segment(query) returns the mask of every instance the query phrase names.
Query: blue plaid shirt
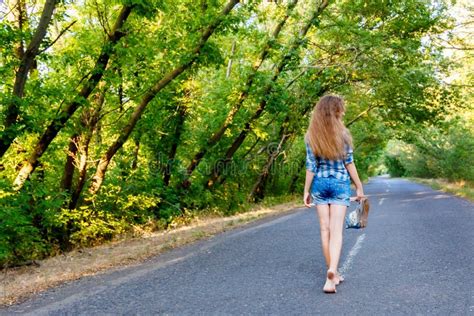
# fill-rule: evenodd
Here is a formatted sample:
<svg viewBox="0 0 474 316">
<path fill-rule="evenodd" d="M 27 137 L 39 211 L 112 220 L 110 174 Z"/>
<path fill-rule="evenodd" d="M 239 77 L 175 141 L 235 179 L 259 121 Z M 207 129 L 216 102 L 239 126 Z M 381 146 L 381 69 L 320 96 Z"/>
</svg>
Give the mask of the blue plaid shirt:
<svg viewBox="0 0 474 316">
<path fill-rule="evenodd" d="M 305 140 L 306 150 L 306 169 L 314 173 L 317 178 L 324 178 L 332 176 L 343 181 L 350 181 L 350 176 L 345 166 L 347 164 L 353 162 L 353 149 L 346 144 L 345 147 L 346 155 L 345 159 L 333 160 L 326 159 L 319 157 L 315 157 L 315 156 L 309 144 Z"/>
</svg>

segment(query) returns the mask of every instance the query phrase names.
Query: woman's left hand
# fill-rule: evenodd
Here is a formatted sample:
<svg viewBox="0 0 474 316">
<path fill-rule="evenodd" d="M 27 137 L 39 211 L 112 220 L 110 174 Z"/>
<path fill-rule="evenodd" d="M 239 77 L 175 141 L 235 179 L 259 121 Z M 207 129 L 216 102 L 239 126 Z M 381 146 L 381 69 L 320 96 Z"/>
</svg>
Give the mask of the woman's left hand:
<svg viewBox="0 0 474 316">
<path fill-rule="evenodd" d="M 304 195 L 304 205 L 309 208 L 310 206 L 311 208 L 311 198 L 309 192 L 305 192 Z"/>
</svg>

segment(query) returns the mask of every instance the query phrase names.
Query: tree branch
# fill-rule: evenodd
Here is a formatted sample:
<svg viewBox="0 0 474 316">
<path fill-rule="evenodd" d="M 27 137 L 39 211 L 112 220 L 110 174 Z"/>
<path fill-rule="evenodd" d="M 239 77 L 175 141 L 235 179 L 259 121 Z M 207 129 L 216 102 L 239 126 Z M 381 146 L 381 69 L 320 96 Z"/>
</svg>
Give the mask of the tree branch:
<svg viewBox="0 0 474 316">
<path fill-rule="evenodd" d="M 348 123 L 347 122 L 346 127 L 348 127 L 354 123 L 365 115 L 369 113 L 372 109 L 379 107 L 381 107 L 380 103 L 369 107 L 364 111 L 360 113 Z"/>
<path fill-rule="evenodd" d="M 38 56 L 39 55 L 46 51 L 46 50 L 54 45 L 64 33 L 68 31 L 77 21 L 76 20 L 71 23 L 64 29 L 60 32 L 58 36 L 48 45 L 44 48 L 38 52 Z"/>
</svg>

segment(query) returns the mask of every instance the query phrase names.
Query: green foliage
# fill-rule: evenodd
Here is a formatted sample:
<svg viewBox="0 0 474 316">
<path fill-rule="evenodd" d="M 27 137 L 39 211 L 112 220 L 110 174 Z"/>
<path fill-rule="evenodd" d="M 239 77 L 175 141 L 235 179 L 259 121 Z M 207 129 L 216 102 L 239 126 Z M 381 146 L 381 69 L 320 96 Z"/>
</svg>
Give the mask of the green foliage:
<svg viewBox="0 0 474 316">
<path fill-rule="evenodd" d="M 0 266 L 8 266 L 43 257 L 47 246 L 41 237 L 39 229 L 33 225 L 33 217 L 25 211 L 22 206 L 26 201 L 20 201 L 18 198 L 15 203 L 2 207 L 0 214 Z M 3 192 L 0 198 L 4 202 L 8 194 Z"/>
<path fill-rule="evenodd" d="M 407 144 L 403 142 L 398 142 L 392 149 L 388 149 L 385 162 L 391 174 L 398 176 L 408 176 L 424 178 L 442 178 L 451 181 L 466 181 L 472 183 L 474 182 L 474 172 L 468 161 L 474 151 L 474 133 L 469 129 L 464 126 L 465 122 L 453 121 L 447 130 L 431 127 L 420 133 L 416 137 L 411 139 L 412 144 Z"/>
<path fill-rule="evenodd" d="M 402 157 L 395 155 L 391 155 L 387 154 L 385 157 L 385 161 L 384 162 L 387 168 L 389 174 L 393 177 L 401 177 L 405 175 L 406 173 L 405 167 L 403 165 L 402 161 Z"/>
<path fill-rule="evenodd" d="M 55 226 L 62 226 L 69 236 L 68 241 L 70 243 L 74 246 L 91 246 L 112 239 L 112 237 L 123 232 L 131 224 L 107 211 L 99 210 L 86 206 L 82 206 L 77 209 L 70 210 L 68 209 L 61 209 L 57 214 L 54 221 Z"/>
</svg>

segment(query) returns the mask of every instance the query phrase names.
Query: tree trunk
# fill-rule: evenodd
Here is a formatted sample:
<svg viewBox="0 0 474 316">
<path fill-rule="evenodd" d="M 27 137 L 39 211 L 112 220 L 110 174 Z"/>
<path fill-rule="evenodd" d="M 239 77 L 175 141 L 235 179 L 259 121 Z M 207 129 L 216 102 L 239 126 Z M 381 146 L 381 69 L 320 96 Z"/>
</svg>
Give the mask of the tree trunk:
<svg viewBox="0 0 474 316">
<path fill-rule="evenodd" d="M 99 85 L 102 89 L 97 94 L 95 102 L 95 108 L 91 111 L 84 112 L 81 120 L 81 124 L 83 131 L 82 135 L 80 136 L 78 149 L 79 153 L 78 168 L 79 175 L 76 187 L 71 197 L 69 205 L 69 209 L 74 209 L 78 203 L 87 178 L 87 170 L 89 155 L 89 146 L 95 129 L 99 121 L 100 115 L 107 91 L 107 89 L 103 80 Z"/>
<path fill-rule="evenodd" d="M 164 172 L 163 180 L 165 186 L 168 186 L 170 181 L 172 169 L 176 155 L 178 144 L 179 144 L 187 111 L 186 105 L 178 105 L 178 115 L 176 124 L 172 140 L 170 151 L 168 156 L 168 160 Z"/>
<path fill-rule="evenodd" d="M 96 146 L 100 146 L 102 143 L 102 138 L 101 134 L 102 130 L 102 124 L 100 119 L 99 122 L 97 124 L 95 134 L 95 144 Z"/>
<path fill-rule="evenodd" d="M 251 72 L 247 79 L 243 89 L 240 94 L 235 104 L 233 104 L 223 123 L 217 131 L 213 133 L 204 146 L 200 148 L 196 154 L 193 157 L 187 169 L 187 175 L 184 181 L 180 185 L 180 187 L 189 187 L 190 183 L 189 179 L 194 170 L 197 168 L 202 159 L 211 147 L 218 143 L 233 120 L 235 116 L 248 96 L 250 89 L 254 83 L 254 79 L 259 69 L 268 56 L 270 51 L 289 17 L 292 11 L 298 2 L 295 0 L 290 3 L 285 16 L 275 28 L 270 38 L 267 42 L 262 50 L 258 59 L 254 64 Z"/>
<path fill-rule="evenodd" d="M 248 197 L 248 202 L 254 202 L 263 199 L 264 195 L 264 187 L 269 175 L 272 166 L 274 161 L 279 156 L 282 147 L 288 135 L 283 134 L 278 146 L 275 151 L 269 153 L 267 161 L 263 168 L 263 169 L 259 176 Z"/>
<path fill-rule="evenodd" d="M 123 6 L 113 28 L 113 31 L 103 48 L 89 77 L 83 85 L 76 98 L 69 105 L 62 109 L 59 115 L 51 122 L 34 147 L 32 154 L 22 167 L 15 180 L 13 186 L 16 191 L 23 187 L 24 183 L 34 171 L 37 165 L 39 160 L 58 133 L 64 126 L 69 119 L 90 95 L 102 77 L 114 48 L 115 44 L 126 34 L 120 31 L 122 27 L 132 11 L 133 6 Z"/>
<path fill-rule="evenodd" d="M 68 148 L 64 170 L 64 173 L 62 182 L 61 187 L 65 192 L 71 192 L 72 183 L 75 169 L 74 162 L 76 158 L 78 149 L 77 143 L 78 144 L 79 134 L 75 134 L 71 136 Z"/>
<path fill-rule="evenodd" d="M 18 29 L 22 32 L 24 31 L 25 23 L 27 23 L 28 22 L 27 11 L 25 0 L 18 0 L 17 3 L 17 15 Z M 24 36 L 22 35 L 16 49 L 16 54 L 19 59 L 22 60 L 24 55 L 25 50 L 24 45 Z"/>
<path fill-rule="evenodd" d="M 235 52 L 236 42 L 235 40 L 232 44 L 230 57 L 229 59 L 227 68 L 226 73 L 226 78 L 228 79 L 230 77 L 232 66 L 234 54 Z"/>
<path fill-rule="evenodd" d="M 92 181 L 89 191 L 94 196 L 99 190 L 103 182 L 107 168 L 112 158 L 115 154 L 123 145 L 127 140 L 148 104 L 157 94 L 173 80 L 191 66 L 196 61 L 200 54 L 202 49 L 211 35 L 224 19 L 231 11 L 240 0 L 230 0 L 225 7 L 217 19 L 205 29 L 196 47 L 192 50 L 190 59 L 174 69 L 163 77 L 145 94 L 140 103 L 135 109 L 129 121 L 113 144 L 112 144 L 101 158 L 97 166 L 97 169 Z"/>
<path fill-rule="evenodd" d="M 136 140 L 135 141 L 135 148 L 133 154 L 133 159 L 131 167 L 132 170 L 136 170 L 138 165 L 138 156 L 140 145 L 140 143 L 138 139 Z"/>
<path fill-rule="evenodd" d="M 298 37 L 293 42 L 288 53 L 285 55 L 276 68 L 275 72 L 269 84 L 265 88 L 264 97 L 261 101 L 257 110 L 246 123 L 241 132 L 228 149 L 223 160 L 219 161 L 219 163 L 214 165 L 212 173 L 207 182 L 207 188 L 211 188 L 216 182 L 223 171 L 228 166 L 231 161 L 233 156 L 244 141 L 251 129 L 251 124 L 261 116 L 267 104 L 269 97 L 272 92 L 272 84 L 275 83 L 286 65 L 297 52 L 301 44 L 301 43 L 314 21 L 328 5 L 328 1 L 324 1 L 314 12 L 311 18 L 308 20 L 300 31 Z"/>
<path fill-rule="evenodd" d="M 290 183 L 289 189 L 289 193 L 294 193 L 296 189 L 296 186 L 298 182 L 298 180 L 301 174 L 302 169 L 305 167 L 306 158 L 302 159 L 302 161 L 301 159 L 297 170 L 295 174 L 294 174 Z"/>
<path fill-rule="evenodd" d="M 17 127 L 17 122 L 20 112 L 20 102 L 24 95 L 24 90 L 29 72 L 33 65 L 34 65 L 35 59 L 39 51 L 39 47 L 45 36 L 55 8 L 58 1 L 56 0 L 46 0 L 40 19 L 38 26 L 26 50 L 23 53 L 23 44 L 20 45 L 18 55 L 21 59 L 19 67 L 15 75 L 15 79 L 12 96 L 9 100 L 7 105 L 6 116 L 4 120 L 4 130 L 0 138 L 0 157 L 2 157 L 18 134 Z M 21 31 L 25 13 L 24 1 L 19 1 L 17 5 L 19 10 L 19 26 Z"/>
<path fill-rule="evenodd" d="M 80 153 L 79 159 L 78 170 L 79 174 L 77 184 L 75 189 L 71 197 L 71 200 L 69 204 L 69 209 L 74 209 L 78 202 L 87 178 L 87 164 L 89 148 L 90 141 L 92 137 L 92 131 L 87 131 L 82 137 L 78 152 Z"/>
</svg>

